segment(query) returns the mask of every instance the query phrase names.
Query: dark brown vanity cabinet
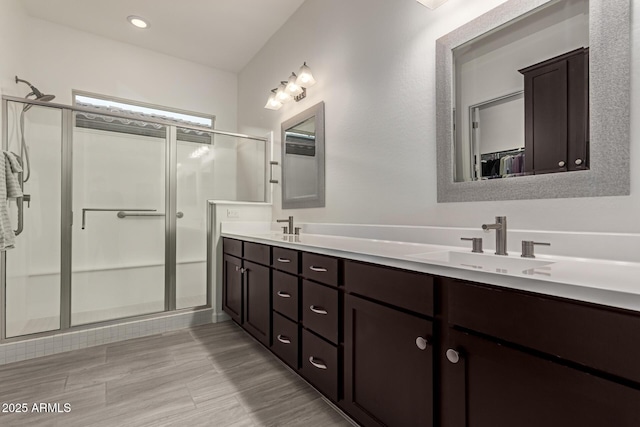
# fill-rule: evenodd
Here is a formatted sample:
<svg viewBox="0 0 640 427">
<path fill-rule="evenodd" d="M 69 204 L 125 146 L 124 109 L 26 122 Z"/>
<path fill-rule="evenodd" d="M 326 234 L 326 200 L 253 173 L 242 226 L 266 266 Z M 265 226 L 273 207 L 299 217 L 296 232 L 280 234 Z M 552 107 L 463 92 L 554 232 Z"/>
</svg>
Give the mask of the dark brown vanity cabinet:
<svg viewBox="0 0 640 427">
<path fill-rule="evenodd" d="M 525 172 L 537 174 L 556 172 L 589 169 L 589 152 L 588 143 L 589 139 L 588 80 L 589 48 L 581 48 L 520 70 L 524 77 L 525 129 Z"/>
<path fill-rule="evenodd" d="M 299 370 L 300 362 L 300 346 L 301 342 L 300 335 L 300 293 L 299 262 L 300 255 L 298 251 L 282 248 L 272 247 L 272 300 L 273 314 L 272 345 L 271 350 L 289 366 L 295 370 Z"/>
<path fill-rule="evenodd" d="M 243 324 L 243 288 L 242 259 L 229 255 L 226 252 L 223 257 L 224 266 L 223 273 L 223 309 L 231 318 L 239 324 Z"/>
<path fill-rule="evenodd" d="M 494 286 L 472 283 L 384 266 L 224 238 L 223 308 L 234 320 L 362 426 L 513 427 L 600 426 L 640 427 L 640 313 Z"/>
<path fill-rule="evenodd" d="M 271 287 L 270 270 L 268 266 L 270 262 L 270 246 L 224 238 L 223 243 L 224 260 L 223 281 L 223 310 L 229 314 L 231 318 L 239 324 L 248 332 L 265 345 L 269 347 L 271 335 Z"/>
<path fill-rule="evenodd" d="M 557 426 L 640 426 L 640 365 L 640 346 L 629 337 L 640 336 L 640 316 L 602 307 L 527 293 L 443 279 L 446 320 L 441 358 L 441 379 L 442 425 L 446 427 L 485 427 L 516 425 L 520 427 Z"/>
<path fill-rule="evenodd" d="M 345 285 L 344 332 L 345 353 L 344 362 L 344 377 L 345 397 L 343 405 L 349 413 L 365 426 L 434 426 L 433 400 L 434 384 L 433 308 L 434 282 L 431 276 L 355 262 L 345 261 Z"/>
<path fill-rule="evenodd" d="M 338 402 L 341 398 L 341 358 L 340 335 L 342 322 L 341 317 L 341 308 L 342 291 L 337 288 L 340 283 L 339 274 L 339 267 L 340 261 L 336 258 L 322 255 L 303 252 L 301 259 L 301 323 L 303 327 L 301 338 L 301 358 L 300 373 L 313 385 L 333 401 Z"/>
</svg>

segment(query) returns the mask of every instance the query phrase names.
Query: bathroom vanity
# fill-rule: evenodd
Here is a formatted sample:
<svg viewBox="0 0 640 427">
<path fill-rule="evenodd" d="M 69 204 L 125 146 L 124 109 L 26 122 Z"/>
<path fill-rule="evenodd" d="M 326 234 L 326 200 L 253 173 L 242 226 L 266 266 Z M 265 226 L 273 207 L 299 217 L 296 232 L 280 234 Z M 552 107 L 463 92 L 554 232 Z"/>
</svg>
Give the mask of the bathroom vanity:
<svg viewBox="0 0 640 427">
<path fill-rule="evenodd" d="M 625 306 L 595 303 L 595 293 L 618 292 L 592 288 L 592 293 L 577 286 L 550 285 L 544 278 L 571 268 L 571 260 L 524 260 L 504 256 L 506 268 L 489 265 L 490 273 L 455 264 L 451 248 L 428 245 L 403 246 L 399 243 L 325 236 L 224 233 L 223 309 L 243 328 L 360 425 L 475 427 L 519 426 L 640 426 L 640 346 L 635 338 L 640 336 L 640 312 Z M 598 280 L 616 267 L 602 264 Z M 480 270 L 483 262 L 494 263 L 495 256 L 486 256 L 475 267 Z M 361 250 L 368 245 L 377 248 L 364 257 Z M 425 251 L 417 256 L 398 255 L 412 251 Z M 539 283 L 540 291 L 530 291 Z"/>
</svg>

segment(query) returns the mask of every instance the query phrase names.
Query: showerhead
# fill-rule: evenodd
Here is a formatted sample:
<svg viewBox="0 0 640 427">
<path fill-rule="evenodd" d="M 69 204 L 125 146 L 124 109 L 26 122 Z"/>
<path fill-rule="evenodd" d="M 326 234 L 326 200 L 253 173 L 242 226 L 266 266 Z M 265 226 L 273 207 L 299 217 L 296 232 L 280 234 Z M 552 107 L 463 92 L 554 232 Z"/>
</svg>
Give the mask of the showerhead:
<svg viewBox="0 0 640 427">
<path fill-rule="evenodd" d="M 55 95 L 44 94 L 29 82 L 25 80 L 19 79 L 16 75 L 15 78 L 16 84 L 20 82 L 27 84 L 31 88 L 32 92 L 28 94 L 25 98 L 27 98 L 33 95 L 37 101 L 49 102 L 55 98 Z M 25 106 L 25 110 L 32 106 L 30 105 Z"/>
</svg>

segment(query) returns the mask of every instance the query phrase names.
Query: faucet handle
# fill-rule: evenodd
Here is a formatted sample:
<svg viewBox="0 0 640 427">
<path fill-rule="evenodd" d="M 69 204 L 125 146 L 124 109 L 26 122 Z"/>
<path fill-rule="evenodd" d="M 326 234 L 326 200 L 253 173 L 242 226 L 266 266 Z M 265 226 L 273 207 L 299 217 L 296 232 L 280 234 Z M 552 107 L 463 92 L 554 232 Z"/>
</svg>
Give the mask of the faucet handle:
<svg viewBox="0 0 640 427">
<path fill-rule="evenodd" d="M 523 240 L 522 243 L 522 252 L 521 257 L 528 258 L 535 258 L 534 251 L 534 245 L 538 245 L 549 246 L 552 244 L 545 242 L 541 242 L 527 241 Z"/>
<path fill-rule="evenodd" d="M 472 243 L 472 252 L 477 253 L 483 253 L 483 239 L 481 238 L 461 238 L 461 240 L 466 241 L 471 241 Z"/>
<path fill-rule="evenodd" d="M 295 235 L 299 235 L 302 228 L 303 227 L 294 227 L 294 233 Z"/>
<path fill-rule="evenodd" d="M 288 227 L 286 226 L 282 226 L 283 234 L 289 234 Z"/>
</svg>

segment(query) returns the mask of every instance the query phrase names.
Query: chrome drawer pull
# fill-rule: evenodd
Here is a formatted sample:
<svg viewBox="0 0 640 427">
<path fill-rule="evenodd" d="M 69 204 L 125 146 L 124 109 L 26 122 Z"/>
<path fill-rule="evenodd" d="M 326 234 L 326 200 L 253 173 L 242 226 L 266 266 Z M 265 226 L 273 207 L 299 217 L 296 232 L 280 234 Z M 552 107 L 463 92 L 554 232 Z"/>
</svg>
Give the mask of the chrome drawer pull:
<svg viewBox="0 0 640 427">
<path fill-rule="evenodd" d="M 283 263 L 290 263 L 291 261 L 290 259 L 282 258 L 277 258 L 277 261 Z"/>
<path fill-rule="evenodd" d="M 421 350 L 425 350 L 429 344 L 428 340 L 425 338 L 420 336 L 416 338 L 416 346 Z"/>
<path fill-rule="evenodd" d="M 327 368 L 327 366 L 325 364 L 316 362 L 315 363 L 314 358 L 312 355 L 310 358 L 309 356 L 309 361 L 315 368 L 326 370 Z"/>
<path fill-rule="evenodd" d="M 446 356 L 449 362 L 453 364 L 457 364 L 460 360 L 460 356 L 459 352 L 453 349 L 448 349 L 446 352 Z"/>
<path fill-rule="evenodd" d="M 282 335 L 278 335 L 277 338 L 281 343 L 286 344 L 290 344 L 291 342 L 289 338 L 288 340 L 288 337 Z"/>
<path fill-rule="evenodd" d="M 279 291 L 278 290 L 277 294 L 279 297 L 286 298 L 291 298 L 291 295 L 285 292 Z"/>
<path fill-rule="evenodd" d="M 315 272 L 327 272 L 328 270 L 322 267 L 320 267 L 310 266 L 309 269 Z"/>
<path fill-rule="evenodd" d="M 317 307 L 313 305 L 312 305 L 309 307 L 311 311 L 317 314 L 323 315 L 327 315 L 328 313 L 327 311 L 319 307 Z"/>
</svg>

